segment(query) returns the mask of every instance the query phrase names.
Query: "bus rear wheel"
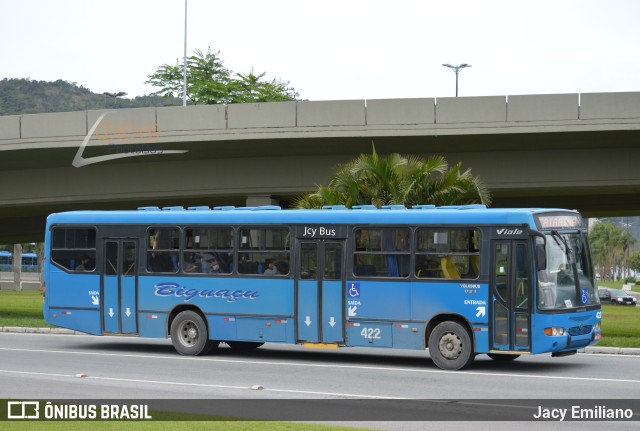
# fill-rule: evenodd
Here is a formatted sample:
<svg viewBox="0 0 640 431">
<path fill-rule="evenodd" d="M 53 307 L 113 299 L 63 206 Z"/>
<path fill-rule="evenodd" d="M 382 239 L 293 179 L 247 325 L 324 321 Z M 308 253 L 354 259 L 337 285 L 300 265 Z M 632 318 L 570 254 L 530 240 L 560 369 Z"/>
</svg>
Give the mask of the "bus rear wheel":
<svg viewBox="0 0 640 431">
<path fill-rule="evenodd" d="M 176 316 L 171 325 L 171 338 L 174 347 L 179 354 L 187 356 L 195 356 L 208 353 L 213 347 L 217 347 L 219 343 L 208 339 L 208 332 L 206 324 L 203 318 L 197 313 L 193 311 L 183 311 Z"/>
<path fill-rule="evenodd" d="M 475 358 L 470 335 L 464 326 L 457 322 L 453 321 L 447 321 L 439 324 L 434 328 L 429 337 L 429 353 L 434 363 L 440 368 L 446 370 L 459 370 L 468 367 Z"/>
</svg>

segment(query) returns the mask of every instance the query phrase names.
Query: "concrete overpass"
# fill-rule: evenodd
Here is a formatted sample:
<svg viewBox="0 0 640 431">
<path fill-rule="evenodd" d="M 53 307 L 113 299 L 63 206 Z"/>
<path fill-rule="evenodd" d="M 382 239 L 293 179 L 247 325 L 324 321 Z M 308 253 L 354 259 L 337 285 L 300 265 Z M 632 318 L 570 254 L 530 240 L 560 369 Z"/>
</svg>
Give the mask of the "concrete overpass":
<svg viewBox="0 0 640 431">
<path fill-rule="evenodd" d="M 315 183 L 324 183 L 333 167 L 375 147 L 382 154 L 393 152 L 423 156 L 443 154 L 451 164 L 460 161 L 485 181 L 493 192 L 494 206 L 543 206 L 576 208 L 588 216 L 640 215 L 640 92 L 628 93 L 602 93 L 379 100 L 311 101 L 257 104 L 148 108 L 111 111 L 88 111 L 0 117 L 0 243 L 42 239 L 45 216 L 52 212 L 75 209 L 120 209 L 148 205 L 248 205 L 278 202 L 284 205 L 296 194 L 314 189 Z M 130 157 L 139 150 L 142 156 Z"/>
</svg>

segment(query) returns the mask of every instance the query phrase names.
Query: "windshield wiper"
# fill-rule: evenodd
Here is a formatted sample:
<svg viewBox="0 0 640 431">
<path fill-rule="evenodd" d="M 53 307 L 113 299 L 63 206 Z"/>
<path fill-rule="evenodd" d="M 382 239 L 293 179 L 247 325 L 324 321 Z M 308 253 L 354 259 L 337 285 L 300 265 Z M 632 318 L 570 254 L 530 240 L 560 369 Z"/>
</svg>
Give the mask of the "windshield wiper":
<svg viewBox="0 0 640 431">
<path fill-rule="evenodd" d="M 572 262 L 572 257 L 573 251 L 569 245 L 566 239 L 556 230 L 552 230 L 551 233 L 554 240 L 562 249 L 564 244 L 564 251 L 567 257 L 569 262 Z M 561 240 L 562 244 L 560 242 Z"/>
</svg>

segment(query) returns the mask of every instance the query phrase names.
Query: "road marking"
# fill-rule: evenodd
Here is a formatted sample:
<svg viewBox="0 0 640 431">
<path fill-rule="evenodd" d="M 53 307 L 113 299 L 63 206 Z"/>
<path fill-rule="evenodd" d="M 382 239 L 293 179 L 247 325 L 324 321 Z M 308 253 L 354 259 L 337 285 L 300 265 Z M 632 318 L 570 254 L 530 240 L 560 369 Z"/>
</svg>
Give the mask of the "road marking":
<svg viewBox="0 0 640 431">
<path fill-rule="evenodd" d="M 331 364 L 316 364 L 289 362 L 276 362 L 249 360 L 242 360 L 222 359 L 203 357 L 188 357 L 176 355 L 169 356 L 163 355 L 141 355 L 114 353 L 74 351 L 65 351 L 34 349 L 8 348 L 0 347 L 0 351 L 18 351 L 40 353 L 52 353 L 59 354 L 116 357 L 125 357 L 145 359 L 202 361 L 218 363 L 225 363 L 259 365 L 294 367 L 323 368 L 366 370 L 419 373 L 430 373 L 449 374 L 464 377 L 473 376 L 490 377 L 513 377 L 533 379 L 563 380 L 597 382 L 628 383 L 640 384 L 640 379 L 622 379 L 587 377 L 557 376 L 534 374 L 524 374 L 489 372 L 459 371 L 451 371 L 435 369 L 397 368 L 389 367 Z"/>
<path fill-rule="evenodd" d="M 107 377 L 100 377 L 86 376 L 81 380 L 95 380 L 132 383 L 155 384 L 161 385 L 224 389 L 247 390 L 249 391 L 253 389 L 248 386 L 220 385 L 216 384 L 205 384 L 181 382 L 163 381 Z M 401 400 L 409 398 L 370 395 L 330 392 L 310 391 L 287 389 L 276 389 L 263 387 L 261 391 L 268 392 L 289 393 L 293 394 L 316 395 L 338 397 L 376 399 L 396 399 Z M 31 372 L 0 369 L 0 373 L 11 374 L 69 378 L 77 379 L 76 375 L 51 373 Z"/>
</svg>

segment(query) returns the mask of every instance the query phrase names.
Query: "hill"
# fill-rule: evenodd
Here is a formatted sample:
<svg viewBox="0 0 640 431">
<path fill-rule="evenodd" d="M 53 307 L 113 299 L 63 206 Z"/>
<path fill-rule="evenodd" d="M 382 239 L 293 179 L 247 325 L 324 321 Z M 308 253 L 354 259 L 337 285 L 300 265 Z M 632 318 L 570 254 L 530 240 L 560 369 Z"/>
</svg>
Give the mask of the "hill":
<svg viewBox="0 0 640 431">
<path fill-rule="evenodd" d="M 76 111 L 102 109 L 128 108 L 164 106 L 179 106 L 183 103 L 181 99 L 156 96 L 140 96 L 133 99 L 121 98 L 115 98 L 101 94 L 94 93 L 82 86 L 62 80 L 58 80 L 54 82 L 38 81 L 27 79 L 20 79 L 6 78 L 0 81 L 0 115 L 10 115 Z"/>
</svg>

